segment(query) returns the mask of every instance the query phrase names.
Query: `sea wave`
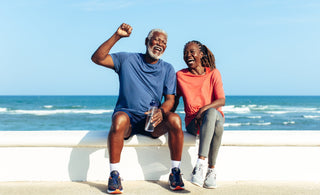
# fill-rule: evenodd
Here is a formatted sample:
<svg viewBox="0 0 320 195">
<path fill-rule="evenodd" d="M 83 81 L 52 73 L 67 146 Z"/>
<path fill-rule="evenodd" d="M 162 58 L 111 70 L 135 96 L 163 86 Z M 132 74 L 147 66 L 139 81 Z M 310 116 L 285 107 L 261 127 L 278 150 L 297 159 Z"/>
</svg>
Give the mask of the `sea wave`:
<svg viewBox="0 0 320 195">
<path fill-rule="evenodd" d="M 254 119 L 259 119 L 263 117 L 261 116 L 247 116 L 247 118 Z"/>
<path fill-rule="evenodd" d="M 100 114 L 113 112 L 113 110 L 102 110 L 104 109 L 98 110 L 81 110 L 63 109 L 60 109 L 56 110 L 11 110 L 6 113 L 11 114 L 22 114 L 39 115 L 47 115 L 64 114 Z"/>
<path fill-rule="evenodd" d="M 248 105 L 248 107 L 252 110 L 257 111 L 261 111 L 269 109 L 269 106 L 263 105 L 259 105 L 251 104 L 253 105 Z"/>
<path fill-rule="evenodd" d="M 44 107 L 42 108 L 49 109 L 77 109 L 86 108 L 86 106 L 79 105 L 65 106 L 59 106 L 49 105 L 45 105 L 41 107 Z"/>
<path fill-rule="evenodd" d="M 291 125 L 295 124 L 295 121 L 286 121 L 282 123 L 285 125 Z"/>
<path fill-rule="evenodd" d="M 273 124 L 270 122 L 254 123 L 246 122 L 248 123 L 226 123 L 225 122 L 224 127 L 231 127 L 246 126 L 267 126 Z"/>
<path fill-rule="evenodd" d="M 237 107 L 233 105 L 229 105 L 231 106 L 226 106 L 222 107 L 222 111 L 226 113 L 240 113 L 238 114 L 250 113 L 250 108 L 245 106 Z"/>
<path fill-rule="evenodd" d="M 273 124 L 270 122 L 265 122 L 263 123 L 252 123 L 252 125 L 259 126 L 267 126 Z"/>
<path fill-rule="evenodd" d="M 242 126 L 242 123 L 226 123 L 225 122 L 224 127 L 235 127 Z"/>
<path fill-rule="evenodd" d="M 242 118 L 249 119 L 260 119 L 263 117 L 261 116 L 254 116 L 240 115 L 225 115 L 225 118 L 230 119 L 242 119 L 240 118 L 244 119 Z"/>
<path fill-rule="evenodd" d="M 7 108 L 0 108 L 0 112 L 7 112 Z"/>
<path fill-rule="evenodd" d="M 286 114 L 291 112 L 293 111 L 266 111 L 266 113 L 271 114 Z"/>
<path fill-rule="evenodd" d="M 313 118 L 311 119 L 316 118 L 320 118 L 320 116 L 316 115 L 303 115 L 304 118 Z"/>
<path fill-rule="evenodd" d="M 272 105 L 260 105 L 250 104 L 248 105 L 237 105 L 239 106 L 234 105 L 230 105 L 222 107 L 222 110 L 226 113 L 246 114 L 248 113 L 255 112 L 261 112 L 266 113 L 283 114 L 297 112 L 318 112 L 317 109 L 318 108 L 313 108 L 293 107 L 284 106 Z"/>
</svg>

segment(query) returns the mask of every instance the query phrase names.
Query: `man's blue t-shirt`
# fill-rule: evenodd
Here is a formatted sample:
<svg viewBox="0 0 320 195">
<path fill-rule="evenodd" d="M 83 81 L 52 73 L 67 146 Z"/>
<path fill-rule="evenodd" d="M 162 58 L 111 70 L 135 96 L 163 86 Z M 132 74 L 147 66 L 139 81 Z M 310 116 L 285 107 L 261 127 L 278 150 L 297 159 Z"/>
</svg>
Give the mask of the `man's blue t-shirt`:
<svg viewBox="0 0 320 195">
<path fill-rule="evenodd" d="M 119 110 L 125 110 L 138 115 L 143 115 L 148 110 L 151 100 L 154 99 L 158 101 L 159 106 L 163 95 L 175 94 L 176 90 L 176 77 L 174 69 L 172 65 L 160 59 L 158 61 L 156 64 L 149 64 L 145 62 L 144 58 L 144 54 L 138 53 L 134 53 L 120 52 L 111 54 L 114 63 L 115 71 L 118 75 L 120 84 L 118 101 L 115 108 L 115 112 Z"/>
</svg>

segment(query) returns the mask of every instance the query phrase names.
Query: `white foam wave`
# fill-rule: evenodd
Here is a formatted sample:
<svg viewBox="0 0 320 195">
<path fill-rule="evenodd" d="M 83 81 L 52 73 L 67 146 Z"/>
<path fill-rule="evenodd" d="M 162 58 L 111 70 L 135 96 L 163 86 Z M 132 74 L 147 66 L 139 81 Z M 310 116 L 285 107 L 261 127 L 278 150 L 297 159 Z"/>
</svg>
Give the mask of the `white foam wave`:
<svg viewBox="0 0 320 195">
<path fill-rule="evenodd" d="M 226 106 L 222 107 L 222 111 L 226 113 L 240 113 L 238 114 L 250 113 L 250 108 L 246 106 L 236 107 L 233 105 L 229 105 L 231 106 Z"/>
<path fill-rule="evenodd" d="M 226 115 L 225 118 L 231 119 L 242 118 L 257 119 L 259 119 L 263 117 L 261 116 L 246 116 L 232 115 Z"/>
<path fill-rule="evenodd" d="M 245 114 L 251 113 L 254 112 L 261 112 L 269 114 L 273 114 L 280 115 L 278 114 L 298 113 L 303 112 L 320 113 L 320 110 L 319 112 L 318 108 L 308 108 L 296 106 L 291 107 L 291 106 L 268 105 L 261 105 L 252 104 L 248 105 L 239 105 L 241 106 L 235 105 L 229 105 L 222 107 L 222 111 L 226 113 Z M 256 118 L 262 118 L 260 117 L 262 116 L 258 117 Z"/>
<path fill-rule="evenodd" d="M 257 126 L 267 126 L 273 124 L 270 122 L 266 122 L 262 123 L 226 123 L 225 122 L 224 127 L 231 127 L 246 126 L 252 126 L 250 125 Z"/>
<path fill-rule="evenodd" d="M 100 114 L 113 112 L 113 110 L 79 110 L 65 109 L 61 109 L 59 110 L 14 110 L 9 112 L 12 114 L 23 114 L 40 115 L 46 115 L 63 114 Z"/>
<path fill-rule="evenodd" d="M 265 113 L 274 114 L 286 114 L 291 112 L 289 111 L 268 111 Z"/>
<path fill-rule="evenodd" d="M 252 123 L 252 125 L 261 126 L 266 126 L 271 125 L 271 122 L 265 122 L 263 123 Z"/>
<path fill-rule="evenodd" d="M 86 108 L 86 106 L 76 105 L 65 107 L 56 107 L 52 105 L 44 105 L 43 108 L 50 109 L 55 108 L 53 107 L 58 108 L 64 108 L 65 109 L 70 108 L 74 109 L 79 108 Z"/>
<path fill-rule="evenodd" d="M 295 124 L 295 121 L 287 121 L 282 123 L 285 125 L 288 125 Z"/>
<path fill-rule="evenodd" d="M 269 107 L 268 106 L 258 105 L 248 105 L 248 107 L 252 110 L 258 111 L 262 111 L 268 109 Z"/>
<path fill-rule="evenodd" d="M 226 123 L 225 122 L 224 127 L 233 127 L 242 126 L 242 124 L 240 123 Z"/>
<path fill-rule="evenodd" d="M 273 107 L 271 110 L 267 111 L 266 112 L 266 113 L 279 114 L 295 113 L 304 112 L 308 112 L 315 113 L 320 112 L 320 111 L 317 111 L 317 108 L 311 108 L 295 107 L 284 107 L 276 106 L 278 107 Z"/>
<path fill-rule="evenodd" d="M 318 109 L 316 108 L 303 108 L 303 111 L 316 111 Z"/>
<path fill-rule="evenodd" d="M 246 118 L 255 119 L 259 119 L 263 117 L 261 116 L 249 116 Z"/>
<path fill-rule="evenodd" d="M 304 118 L 320 118 L 320 116 L 314 115 L 303 115 Z"/>
<path fill-rule="evenodd" d="M 7 112 L 7 108 L 0 108 L 0 112 Z"/>
</svg>

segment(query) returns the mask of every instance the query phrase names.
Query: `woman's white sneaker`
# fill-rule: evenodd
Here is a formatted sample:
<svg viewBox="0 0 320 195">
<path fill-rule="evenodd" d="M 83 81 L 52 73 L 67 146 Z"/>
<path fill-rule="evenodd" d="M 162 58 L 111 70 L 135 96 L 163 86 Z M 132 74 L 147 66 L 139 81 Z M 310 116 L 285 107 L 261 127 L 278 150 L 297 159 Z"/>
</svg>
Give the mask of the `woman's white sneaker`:
<svg viewBox="0 0 320 195">
<path fill-rule="evenodd" d="M 216 173 L 215 169 L 208 169 L 205 180 L 203 186 L 203 187 L 208 188 L 217 188 L 216 179 Z"/>
<path fill-rule="evenodd" d="M 204 166 L 201 164 L 199 164 L 195 166 L 192 173 L 191 183 L 195 184 L 196 185 L 201 187 L 203 186 L 204 176 Z"/>
</svg>

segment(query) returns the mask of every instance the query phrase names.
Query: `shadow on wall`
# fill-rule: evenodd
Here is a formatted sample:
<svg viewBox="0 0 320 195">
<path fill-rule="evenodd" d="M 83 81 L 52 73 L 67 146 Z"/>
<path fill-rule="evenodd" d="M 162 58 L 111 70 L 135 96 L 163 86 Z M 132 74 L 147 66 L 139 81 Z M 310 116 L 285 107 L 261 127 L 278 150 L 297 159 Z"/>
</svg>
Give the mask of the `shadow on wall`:
<svg viewBox="0 0 320 195">
<path fill-rule="evenodd" d="M 168 147 L 164 146 L 165 147 L 155 146 L 146 146 L 144 147 L 137 147 L 135 148 L 137 156 L 137 159 L 141 167 L 142 173 L 143 171 L 143 176 L 149 180 L 160 180 L 161 176 L 169 173 L 170 163 L 170 152 Z M 149 138 L 151 143 L 152 142 L 156 145 L 161 145 L 161 140 L 157 139 Z M 145 138 L 146 140 L 146 136 L 137 136 L 138 143 L 142 143 Z"/>
<path fill-rule="evenodd" d="M 94 169 L 95 167 L 90 166 L 90 157 L 96 153 L 98 151 L 103 153 L 105 155 L 100 155 L 98 159 L 103 161 L 101 162 L 92 162 L 95 163 L 100 163 L 98 164 L 104 163 L 104 170 L 101 170 L 101 172 L 106 172 L 106 168 L 109 157 L 108 156 L 107 148 L 95 147 L 95 145 L 100 144 L 101 144 L 102 140 L 107 140 L 107 135 L 108 135 L 106 131 L 89 131 L 81 140 L 78 144 L 80 147 L 76 148 L 72 148 L 68 167 L 69 175 L 71 181 L 88 181 L 88 175 L 89 169 Z M 105 178 L 109 177 L 106 174 Z M 91 146 L 92 147 L 88 147 L 87 145 Z M 95 168 L 99 168 L 98 166 Z M 99 142 L 97 143 L 94 142 Z"/>
<path fill-rule="evenodd" d="M 138 160 L 145 178 L 149 180 L 155 180 L 157 181 L 163 179 L 161 176 L 166 176 L 165 180 L 168 180 L 169 173 L 171 172 L 171 160 L 169 146 L 168 146 L 138 147 L 135 148 L 137 153 Z M 183 150 L 181 164 L 181 170 L 184 175 L 184 171 L 188 172 L 193 169 L 191 162 L 191 158 L 189 152 L 189 147 L 184 147 Z M 158 139 L 147 138 L 154 142 L 156 142 L 155 145 L 160 145 L 161 141 Z M 145 139 L 145 136 L 138 136 L 138 143 L 142 142 L 143 139 Z M 166 137 L 168 139 L 167 134 Z M 165 142 L 168 143 L 168 141 Z"/>
</svg>

